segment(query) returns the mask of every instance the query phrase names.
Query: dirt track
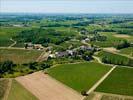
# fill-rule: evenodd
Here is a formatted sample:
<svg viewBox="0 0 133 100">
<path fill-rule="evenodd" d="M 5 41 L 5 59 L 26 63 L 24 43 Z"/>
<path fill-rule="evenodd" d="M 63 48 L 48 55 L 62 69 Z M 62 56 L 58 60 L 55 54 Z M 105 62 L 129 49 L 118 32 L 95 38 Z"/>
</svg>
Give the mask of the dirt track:
<svg viewBox="0 0 133 100">
<path fill-rule="evenodd" d="M 23 76 L 16 78 L 17 81 L 21 83 L 24 87 L 32 93 L 38 98 L 40 99 L 38 100 L 81 100 L 82 98 L 82 96 L 75 91 L 59 82 L 47 75 L 42 73 L 43 72 L 38 72 L 25 76 Z"/>
</svg>

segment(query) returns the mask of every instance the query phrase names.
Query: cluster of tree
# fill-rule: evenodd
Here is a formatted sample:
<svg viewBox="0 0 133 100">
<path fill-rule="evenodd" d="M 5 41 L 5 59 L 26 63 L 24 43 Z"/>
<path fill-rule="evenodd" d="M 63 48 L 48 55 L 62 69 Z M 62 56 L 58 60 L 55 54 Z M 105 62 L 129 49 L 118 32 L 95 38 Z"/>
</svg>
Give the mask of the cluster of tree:
<svg viewBox="0 0 133 100">
<path fill-rule="evenodd" d="M 79 57 L 87 61 L 89 61 L 93 59 L 92 55 L 93 55 L 96 50 L 95 49 L 91 50 L 84 50 L 80 49 L 76 52 L 78 53 L 74 56 L 75 58 Z"/>
<path fill-rule="evenodd" d="M 6 61 L 0 62 L 0 77 L 4 77 L 5 74 L 8 74 L 6 75 L 10 74 L 14 74 L 16 72 L 23 73 L 21 74 L 31 73 L 35 71 L 42 70 L 43 70 L 50 67 L 51 65 L 51 63 L 47 62 L 42 62 L 40 63 L 36 62 L 32 62 L 24 64 L 19 65 L 21 64 L 14 64 L 12 61 L 8 60 Z"/>
<path fill-rule="evenodd" d="M 15 65 L 12 61 L 6 60 L 8 61 L 0 62 L 0 74 L 7 73 L 12 73 L 14 69 L 15 66 L 16 68 L 16 63 Z"/>
<path fill-rule="evenodd" d="M 50 67 L 51 65 L 51 63 L 47 62 L 39 62 L 41 63 L 35 62 L 31 62 L 29 63 L 23 64 L 23 66 L 27 66 L 29 69 L 37 71 L 38 70 L 43 70 Z"/>
<path fill-rule="evenodd" d="M 107 39 L 107 37 L 99 34 L 95 34 L 91 39 L 90 37 L 90 41 L 106 41 Z"/>
<path fill-rule="evenodd" d="M 120 34 L 126 34 L 133 35 L 133 30 L 131 29 L 124 29 L 120 28 L 122 29 L 116 30 L 118 29 L 114 30 Z"/>
<path fill-rule="evenodd" d="M 63 31 L 59 32 L 60 31 L 56 31 L 52 29 L 46 29 L 38 28 L 40 29 L 25 30 L 19 33 L 18 34 L 18 35 L 13 38 L 18 42 L 22 42 L 23 43 L 28 42 L 32 42 L 34 44 L 40 44 L 45 45 L 49 43 L 53 43 L 58 45 L 59 44 L 65 41 L 71 40 L 70 39 L 73 35 L 74 37 L 74 34 L 70 34 Z"/>
<path fill-rule="evenodd" d="M 55 24 L 43 25 L 40 27 L 70 27 L 70 25 L 65 24 L 61 24 L 57 23 Z"/>
<path fill-rule="evenodd" d="M 110 64 L 113 64 L 127 66 L 132 66 L 133 68 L 133 59 L 123 56 L 115 54 L 104 52 L 103 56 L 102 57 L 102 62 Z"/>
<path fill-rule="evenodd" d="M 119 24 L 125 22 L 123 20 L 119 20 L 117 19 L 112 21 L 108 24 Z"/>
<path fill-rule="evenodd" d="M 81 34 L 85 34 L 84 35 L 89 33 L 87 29 L 83 28 L 78 28 L 78 30 Z"/>
<path fill-rule="evenodd" d="M 84 54 L 82 56 L 83 59 L 87 61 L 91 61 L 89 60 L 93 59 L 92 56 L 94 53 L 93 51 L 88 51 L 84 52 Z"/>
<path fill-rule="evenodd" d="M 116 25 L 115 25 L 111 27 L 105 28 L 104 30 L 104 28 L 100 31 L 107 32 L 117 32 L 119 34 L 126 34 L 133 35 L 133 31 L 132 28 L 133 26 L 131 25 L 126 24 L 122 25 L 118 25 L 120 24 Z"/>
<path fill-rule="evenodd" d="M 92 19 L 91 21 L 87 21 L 79 22 L 75 24 L 72 24 L 73 28 L 75 26 L 88 26 L 90 24 L 94 24 L 94 21 Z"/>
<path fill-rule="evenodd" d="M 125 40 L 123 41 L 122 42 L 118 44 L 116 48 L 119 49 L 127 48 L 130 47 L 130 43 Z"/>
<path fill-rule="evenodd" d="M 121 25 L 120 28 L 128 28 L 131 29 L 129 28 L 133 29 L 133 25 L 131 25 L 123 24 L 125 25 Z"/>
</svg>

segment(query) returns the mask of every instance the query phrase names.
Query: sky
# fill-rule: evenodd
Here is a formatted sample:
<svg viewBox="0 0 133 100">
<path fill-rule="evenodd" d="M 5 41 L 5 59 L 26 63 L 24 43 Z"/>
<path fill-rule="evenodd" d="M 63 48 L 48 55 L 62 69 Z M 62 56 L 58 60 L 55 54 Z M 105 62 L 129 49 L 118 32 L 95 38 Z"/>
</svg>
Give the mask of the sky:
<svg viewBox="0 0 133 100">
<path fill-rule="evenodd" d="M 21 12 L 26 13 L 132 13 L 133 15 L 133 0 L 0 0 L 0 12 L 4 12 L 19 13 Z"/>
</svg>

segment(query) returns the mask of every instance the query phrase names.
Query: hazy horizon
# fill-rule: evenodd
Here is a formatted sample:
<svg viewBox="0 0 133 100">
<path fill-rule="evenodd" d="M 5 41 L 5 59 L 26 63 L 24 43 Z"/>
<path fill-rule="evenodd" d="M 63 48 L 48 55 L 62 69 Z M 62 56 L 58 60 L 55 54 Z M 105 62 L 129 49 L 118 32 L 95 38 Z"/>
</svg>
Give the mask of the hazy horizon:
<svg viewBox="0 0 133 100">
<path fill-rule="evenodd" d="M 25 0 L 21 1 L 15 0 L 1 0 L 0 6 L 1 4 L 0 12 L 3 13 L 70 13 L 74 14 L 83 13 L 87 14 L 92 13 L 100 13 L 107 14 L 105 13 L 114 14 L 133 14 L 133 1 L 131 0 L 66 0 L 44 0 Z"/>
</svg>

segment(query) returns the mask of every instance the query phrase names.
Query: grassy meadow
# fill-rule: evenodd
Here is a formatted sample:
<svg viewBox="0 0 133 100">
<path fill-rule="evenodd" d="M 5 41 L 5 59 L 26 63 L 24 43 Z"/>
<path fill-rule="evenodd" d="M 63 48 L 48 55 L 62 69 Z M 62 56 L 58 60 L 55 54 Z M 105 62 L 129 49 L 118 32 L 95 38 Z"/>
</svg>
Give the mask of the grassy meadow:
<svg viewBox="0 0 133 100">
<path fill-rule="evenodd" d="M 79 92 L 84 91 L 82 90 L 86 90 L 86 91 L 94 85 L 106 72 L 108 72 L 111 67 L 106 65 L 98 64 L 100 63 L 88 62 L 90 63 L 86 63 L 72 64 L 67 64 L 59 65 L 55 67 L 49 69 L 48 71 L 49 75 L 50 75 L 61 82 L 74 89 L 78 91 Z"/>
</svg>

